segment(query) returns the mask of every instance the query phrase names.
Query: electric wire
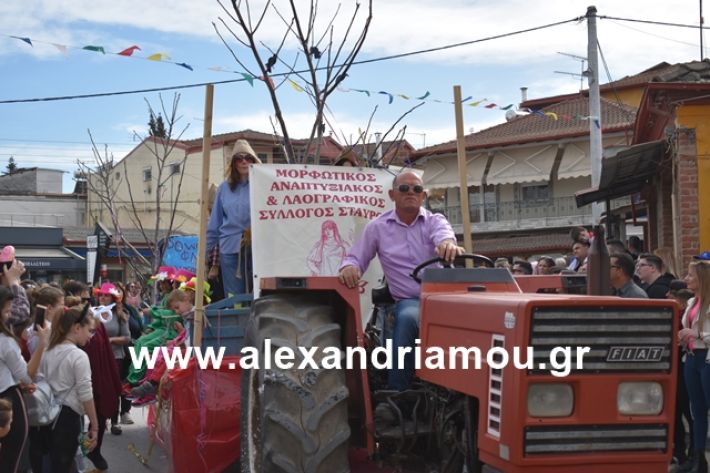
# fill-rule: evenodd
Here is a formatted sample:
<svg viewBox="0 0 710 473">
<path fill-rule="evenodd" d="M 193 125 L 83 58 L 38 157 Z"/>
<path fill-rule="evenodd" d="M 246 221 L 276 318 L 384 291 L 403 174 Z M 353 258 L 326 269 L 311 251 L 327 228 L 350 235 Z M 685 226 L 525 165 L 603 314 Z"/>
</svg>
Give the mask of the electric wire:
<svg viewBox="0 0 710 473">
<path fill-rule="evenodd" d="M 368 59 L 354 61 L 352 65 L 360 65 L 397 59 L 428 53 L 446 50 L 504 38 L 563 25 L 569 23 L 582 21 L 586 17 L 576 17 L 571 19 L 555 22 L 478 39 L 425 49 Z M 0 104 L 43 102 L 103 97 L 166 91 L 173 90 L 181 90 L 205 86 L 209 84 L 218 85 L 248 81 L 243 76 L 242 78 L 219 81 L 213 81 L 171 86 L 149 88 L 133 90 L 61 96 L 23 99 L 0 100 Z M 268 77 L 278 77 L 310 72 L 308 70 L 302 70 L 273 74 Z M 326 70 L 330 67 L 322 67 L 315 70 Z M 337 68 L 341 65 L 334 65 L 330 68 Z"/>
</svg>

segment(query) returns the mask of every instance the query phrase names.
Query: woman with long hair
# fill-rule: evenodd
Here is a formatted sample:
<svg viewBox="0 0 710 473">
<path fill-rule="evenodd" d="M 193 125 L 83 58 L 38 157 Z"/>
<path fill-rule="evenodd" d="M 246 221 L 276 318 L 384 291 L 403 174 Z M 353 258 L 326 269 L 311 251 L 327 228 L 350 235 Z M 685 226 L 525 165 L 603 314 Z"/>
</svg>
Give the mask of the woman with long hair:
<svg viewBox="0 0 710 473">
<path fill-rule="evenodd" d="M 347 247 L 345 243 L 342 239 L 337 224 L 332 220 L 325 220 L 321 227 L 321 235 L 319 241 L 317 241 L 311 250 L 307 258 L 307 264 L 313 276 L 334 276 L 338 274 L 338 270 L 343 260 L 347 253 Z"/>
<path fill-rule="evenodd" d="M 249 231 L 250 224 L 249 167 L 262 162 L 246 140 L 237 140 L 227 172 L 227 179 L 219 185 L 210 217 L 207 232 L 207 247 L 208 255 L 216 248 L 218 249 L 220 270 L 223 279 L 224 295 L 227 297 L 248 292 L 251 282 L 251 257 Z"/>
<path fill-rule="evenodd" d="M 102 323 L 94 323 L 95 332 L 90 341 L 82 349 L 88 354 L 91 370 L 92 391 L 98 420 L 98 429 L 96 447 L 86 456 L 95 466 L 97 472 L 108 470 L 108 464 L 101 452 L 106 423 L 108 419 L 112 418 L 117 412 L 121 387 L 118 370 L 109 338 Z M 66 296 L 65 301 L 68 308 L 84 303 L 90 299 L 88 286 L 75 280 L 69 284 L 65 284 L 64 288 L 68 293 L 77 295 Z"/>
<path fill-rule="evenodd" d="M 682 344 L 687 348 L 687 355 L 685 361 L 684 373 L 693 419 L 693 453 L 689 460 L 682 464 L 676 471 L 680 473 L 707 473 L 707 465 L 705 457 L 706 440 L 708 428 L 708 412 L 710 408 L 710 365 L 708 361 L 710 341 L 710 261 L 694 261 L 689 264 L 688 273 L 685 279 L 688 289 L 694 292 L 695 296 L 689 300 L 681 322 L 683 327 L 678 334 Z"/>
<path fill-rule="evenodd" d="M 79 443 L 84 415 L 88 415 L 90 423 L 84 445 L 90 452 L 95 447 L 98 434 L 98 421 L 92 392 L 91 371 L 89 359 L 86 353 L 79 348 L 88 343 L 94 332 L 94 319 L 89 310 L 89 303 L 72 307 L 61 314 L 53 323 L 48 348 L 41 362 L 40 373 L 48 382 L 56 398 L 62 401 L 62 408 L 54 424 L 41 427 L 41 435 L 45 440 L 44 446 L 48 451 L 53 473 L 70 473 Z M 42 458 L 33 455 L 31 459 L 34 470 L 41 471 Z M 42 452 L 37 448 L 35 455 Z"/>
<path fill-rule="evenodd" d="M 46 286 L 34 291 L 31 307 L 31 319 L 34 321 L 39 319 L 44 320 L 48 323 L 48 327 L 51 328 L 52 322 L 60 313 L 64 311 L 64 294 L 61 290 L 51 286 Z M 39 339 L 33 322 L 26 330 L 28 348 L 30 353 L 34 353 L 38 343 Z"/>
<path fill-rule="evenodd" d="M 12 415 L 13 421 L 9 432 L 2 442 L 2 452 L 0 452 L 0 473 L 16 473 L 28 434 L 28 423 L 25 404 L 21 391 L 21 385 L 30 385 L 39 368 L 43 353 L 48 342 L 49 330 L 45 324 L 37 329 L 40 336 L 40 341 L 28 364 L 22 357 L 18 340 L 8 325 L 8 321 L 11 315 L 14 295 L 8 287 L 0 286 L 0 398 L 5 399 L 12 404 Z"/>
</svg>

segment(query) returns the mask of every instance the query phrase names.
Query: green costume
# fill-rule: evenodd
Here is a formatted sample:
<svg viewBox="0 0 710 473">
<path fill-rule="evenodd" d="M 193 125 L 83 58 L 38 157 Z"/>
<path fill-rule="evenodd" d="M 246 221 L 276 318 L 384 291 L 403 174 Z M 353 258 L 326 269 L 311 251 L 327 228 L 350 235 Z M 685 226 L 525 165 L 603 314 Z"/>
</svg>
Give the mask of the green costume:
<svg viewBox="0 0 710 473">
<path fill-rule="evenodd" d="M 167 345 L 167 342 L 177 336 L 179 332 L 175 328 L 173 323 L 177 321 L 183 323 L 182 318 L 173 311 L 155 306 L 151 307 L 151 317 L 152 321 L 148 328 L 152 330 L 151 332 L 141 336 L 134 344 L 134 349 L 137 356 L 141 351 L 145 347 L 151 354 L 154 348 Z M 146 370 L 146 366 L 141 366 L 137 368 L 131 362 L 127 379 L 129 384 L 136 387 L 144 378 Z"/>
</svg>

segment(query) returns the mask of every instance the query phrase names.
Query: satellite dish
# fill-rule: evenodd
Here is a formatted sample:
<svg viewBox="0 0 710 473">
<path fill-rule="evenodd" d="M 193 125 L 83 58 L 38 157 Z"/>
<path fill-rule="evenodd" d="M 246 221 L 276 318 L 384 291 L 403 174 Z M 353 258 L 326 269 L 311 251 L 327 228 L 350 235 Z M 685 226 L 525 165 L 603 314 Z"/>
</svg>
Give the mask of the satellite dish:
<svg viewBox="0 0 710 473">
<path fill-rule="evenodd" d="M 529 115 L 529 112 L 524 110 L 518 110 L 508 109 L 505 114 L 505 118 L 507 121 L 511 121 L 519 117 Z"/>
</svg>

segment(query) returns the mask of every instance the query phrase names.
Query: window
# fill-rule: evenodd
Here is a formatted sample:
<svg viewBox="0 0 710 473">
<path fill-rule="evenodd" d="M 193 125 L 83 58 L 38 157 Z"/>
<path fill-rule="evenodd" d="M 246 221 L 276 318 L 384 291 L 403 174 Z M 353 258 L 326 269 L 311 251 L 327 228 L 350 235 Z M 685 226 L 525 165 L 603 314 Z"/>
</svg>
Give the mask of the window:
<svg viewBox="0 0 710 473">
<path fill-rule="evenodd" d="M 550 189 L 549 185 L 545 184 L 543 185 L 526 185 L 522 186 L 521 191 L 521 197 L 523 202 L 538 201 L 548 201 L 550 198 Z"/>
<path fill-rule="evenodd" d="M 150 167 L 148 167 L 143 169 L 143 181 L 146 182 L 150 182 L 152 179 L 152 168 Z"/>
<path fill-rule="evenodd" d="M 173 163 L 169 165 L 169 174 L 170 176 L 175 175 L 180 173 L 180 163 Z"/>
<path fill-rule="evenodd" d="M 266 163 L 267 161 L 267 154 L 265 153 L 257 153 L 258 158 L 263 162 L 261 163 Z"/>
<path fill-rule="evenodd" d="M 116 172 L 114 176 L 114 178 L 116 181 L 120 180 L 121 176 L 121 173 L 120 172 Z"/>
</svg>

